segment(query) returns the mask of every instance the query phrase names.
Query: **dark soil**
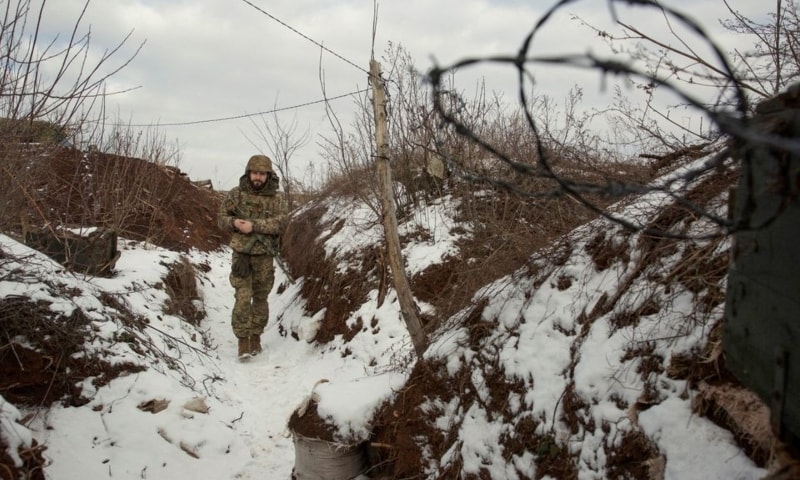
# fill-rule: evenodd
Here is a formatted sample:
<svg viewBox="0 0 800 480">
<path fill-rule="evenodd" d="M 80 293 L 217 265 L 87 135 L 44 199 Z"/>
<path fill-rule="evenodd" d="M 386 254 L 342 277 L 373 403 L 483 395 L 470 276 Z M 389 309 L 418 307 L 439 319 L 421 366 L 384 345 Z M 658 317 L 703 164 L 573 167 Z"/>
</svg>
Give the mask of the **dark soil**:
<svg viewBox="0 0 800 480">
<path fill-rule="evenodd" d="M 56 315 L 43 303 L 32 303 L 27 298 L 7 297 L 0 300 L 0 335 L 5 339 L 24 339 L 24 345 L 16 341 L 10 341 L 0 346 L 0 392 L 7 401 L 19 407 L 47 407 L 56 401 L 68 407 L 85 405 L 89 400 L 81 395 L 80 383 L 90 377 L 94 385 L 101 386 L 122 374 L 144 370 L 140 366 L 129 364 L 118 364 L 112 365 L 101 358 L 73 354 L 84 351 L 84 343 L 91 334 L 88 321 L 77 308 L 71 316 Z M 5 444 L 0 444 L 0 479 L 44 479 L 42 467 L 46 462 L 42 455 L 46 447 L 35 443 L 30 448 L 20 449 L 19 453 L 24 465 L 18 467 L 7 457 Z"/>
<path fill-rule="evenodd" d="M 177 169 L 154 164 L 139 159 L 96 153 L 84 154 L 74 149 L 58 149 L 48 156 L 41 156 L 28 166 L 38 174 L 17 177 L 17 183 L 26 194 L 0 215 L 0 222 L 7 233 L 22 235 L 24 229 L 36 229 L 45 224 L 83 227 L 102 226 L 114 230 L 123 238 L 148 242 L 175 251 L 212 251 L 227 243 L 230 235 L 216 227 L 216 212 L 222 197 L 220 193 L 194 184 Z M 47 407 L 55 402 L 68 406 L 79 406 L 91 401 L 81 395 L 80 383 L 88 378 L 98 387 L 125 373 L 141 371 L 143 367 L 131 364 L 111 364 L 96 356 L 72 355 L 84 351 L 85 342 L 93 335 L 88 320 L 78 308 L 69 316 L 53 313 L 46 303 L 35 303 L 23 297 L 4 297 L 0 302 L 0 392 L 7 401 L 22 407 Z M 205 315 L 192 302 L 196 297 L 193 266 L 184 263 L 171 270 L 166 282 L 174 311 L 191 322 L 197 322 Z M 0 444 L 0 479 L 44 479 L 43 471 L 45 446 L 34 443 L 32 447 L 18 452 L 24 463 L 19 468 L 8 458 L 5 444 Z M 120 312 L 124 322 L 134 329 L 140 320 L 135 318 L 113 297 L 105 296 L 99 300 Z M 135 336 L 121 331 L 119 341 L 129 342 L 132 348 L 137 348 Z"/>
</svg>

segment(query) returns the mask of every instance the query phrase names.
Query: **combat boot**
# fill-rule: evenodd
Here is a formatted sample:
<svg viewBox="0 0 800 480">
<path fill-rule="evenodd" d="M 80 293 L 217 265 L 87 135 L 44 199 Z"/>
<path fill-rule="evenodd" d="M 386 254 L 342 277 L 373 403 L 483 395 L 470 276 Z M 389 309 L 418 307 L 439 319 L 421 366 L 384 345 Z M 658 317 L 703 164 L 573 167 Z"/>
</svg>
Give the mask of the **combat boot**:
<svg viewBox="0 0 800 480">
<path fill-rule="evenodd" d="M 238 357 L 241 362 L 249 358 L 251 354 L 251 346 L 250 337 L 238 337 Z"/>
<path fill-rule="evenodd" d="M 261 334 L 254 334 L 249 337 L 250 347 L 250 355 L 256 355 L 263 352 L 261 344 Z"/>
</svg>

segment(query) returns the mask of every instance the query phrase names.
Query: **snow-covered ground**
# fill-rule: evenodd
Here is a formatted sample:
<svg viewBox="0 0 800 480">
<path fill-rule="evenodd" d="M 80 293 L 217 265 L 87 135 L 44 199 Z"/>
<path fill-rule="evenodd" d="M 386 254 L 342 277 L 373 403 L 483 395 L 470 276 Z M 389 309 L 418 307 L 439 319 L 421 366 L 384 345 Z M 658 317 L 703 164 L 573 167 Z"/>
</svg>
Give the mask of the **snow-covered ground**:
<svg viewBox="0 0 800 480">
<path fill-rule="evenodd" d="M 89 378 L 84 383 L 84 395 L 92 400 L 80 408 L 58 406 L 37 412 L 21 411 L 2 399 L 2 435 L 12 447 L 29 444 L 33 438 L 47 446 L 44 456 L 51 462 L 46 469 L 47 478 L 255 479 L 289 478 L 294 464 L 294 446 L 286 421 L 322 378 L 332 382 L 318 386 L 326 392 L 318 411 L 338 416 L 340 423 L 360 432 L 366 430 L 367 413 L 404 381 L 404 375 L 386 371 L 380 362 L 369 368 L 361 356 L 343 357 L 336 341 L 322 349 L 280 334 L 274 320 L 264 334 L 265 353 L 243 364 L 237 360 L 235 340 L 229 325 L 233 291 L 227 279 L 230 263 L 227 251 L 191 254 L 192 261 L 209 265 L 212 269 L 200 278 L 206 318 L 198 329 L 163 311 L 167 299 L 162 282 L 169 264 L 178 260 L 179 254 L 126 241 L 113 278 L 82 278 L 66 273 L 58 264 L 6 237 L 1 237 L 0 248 L 22 255 L 30 276 L 21 280 L 0 282 L 0 296 L 24 295 L 51 303 L 51 310 L 68 313 L 76 307 L 92 313 L 99 338 L 93 346 L 108 349 L 112 361 L 151 364 L 149 370 L 124 376 L 95 391 Z M 151 344 L 150 360 L 136 354 L 124 342 L 108 345 L 122 327 L 115 315 L 96 300 L 101 291 L 120 294 L 132 311 L 149 320 L 141 335 Z M 271 311 L 289 317 L 300 327 L 315 321 L 302 315 L 302 301 L 293 296 L 298 287 L 291 285 L 282 295 L 271 296 Z M 391 352 L 402 340 L 402 328 L 375 336 L 376 343 L 364 352 Z M 61 297 L 49 284 L 73 287 L 82 293 L 72 298 Z M 144 407 L 164 399 L 170 403 L 155 414 Z M 287 281 L 278 269 L 276 286 Z M 210 350 L 203 346 L 203 337 L 210 343 Z M 26 416 L 24 426 L 14 421 Z M 191 403 L 201 398 L 200 409 Z M 19 265 L 6 263 L 9 270 Z M 389 335 L 395 336 L 388 348 Z"/>
<path fill-rule="evenodd" d="M 97 337 L 86 348 L 103 354 L 108 361 L 148 365 L 145 371 L 124 375 L 96 389 L 89 378 L 82 385 L 89 403 L 80 407 L 55 406 L 40 410 L 17 408 L 0 398 L 0 430 L 13 458 L 19 446 L 30 446 L 33 439 L 46 446 L 47 479 L 87 478 L 196 480 L 201 479 L 289 479 L 295 462 L 294 442 L 287 426 L 290 415 L 315 392 L 319 415 L 331 418 L 344 436 L 366 440 L 375 409 L 403 386 L 410 367 L 396 360 L 413 351 L 393 294 L 378 308 L 376 291 L 347 321 L 354 326 L 358 318 L 371 319 L 381 328 L 367 328 L 347 343 L 340 338 L 324 345 L 309 343 L 322 315 L 305 313 L 298 283 L 290 283 L 280 269 L 270 299 L 271 319 L 264 336 L 265 353 L 244 364 L 238 361 L 229 322 L 233 293 L 227 278 L 230 266 L 228 251 L 187 254 L 194 264 L 211 267 L 198 278 L 206 317 L 197 328 L 165 312 L 168 299 L 162 285 L 168 266 L 181 258 L 177 253 L 135 242 L 121 241 L 122 254 L 113 278 L 86 278 L 64 272 L 60 265 L 2 235 L 0 248 L 25 260 L 3 259 L 0 298 L 21 295 L 50 303 L 50 310 L 68 313 L 78 307 L 90 318 Z M 563 392 L 571 349 L 579 333 L 577 303 L 590 306 L 601 292 L 613 292 L 624 273 L 617 268 L 598 273 L 587 255 L 575 255 L 559 271 L 571 274 L 572 287 L 558 287 L 548 280 L 536 289 L 528 278 L 516 284 L 510 277 L 487 287 L 484 293 L 492 299 L 483 315 L 501 321 L 493 335 L 508 343 L 498 354 L 507 374 L 535 380 L 535 388 L 507 400 L 550 422 Z M 731 433 L 692 413 L 682 382 L 677 380 L 660 385 L 661 402 L 639 415 L 639 426 L 665 457 L 664 479 L 755 479 L 765 475 L 735 446 Z M 631 369 L 621 370 L 620 353 L 636 334 L 648 328 L 652 335 L 671 334 L 669 322 L 644 318 L 639 329 L 611 330 L 606 320 L 581 334 L 578 346 L 581 357 L 572 374 L 577 395 L 599 400 L 590 410 L 598 426 L 611 424 L 623 430 L 629 422 L 609 395 L 629 404 L 637 401 L 643 383 Z M 476 406 L 468 412 L 443 407 L 442 422 L 460 421 L 458 444 L 467 472 L 470 458 L 498 478 L 519 478 L 505 470 L 502 450 L 497 449 L 501 425 Z M 590 455 L 608 440 L 597 431 L 586 431 L 582 440 L 570 447 L 581 452 L 582 478 L 600 478 L 604 453 Z M 458 341 L 465 333 L 459 330 L 439 338 L 428 354 L 448 358 L 454 371 L 475 360 L 475 353 Z M 431 241 L 405 247 L 407 257 L 427 266 L 454 252 L 452 241 Z M 447 238 L 450 205 L 443 203 L 416 216 L 418 223 L 437 232 L 432 238 Z M 116 296 L 147 323 L 139 330 L 125 325 L 120 314 L 98 300 L 103 292 Z M 359 233 L 345 227 L 328 239 L 331 255 L 340 250 Z M 535 473 L 532 455 L 515 458 L 518 472 Z M 680 315 L 686 299 L 677 294 L 669 315 Z M 139 344 L 119 340 L 122 329 L 137 338 Z M 690 333 L 681 349 L 701 339 Z M 475 369 L 474 385 L 481 385 L 481 371 Z M 413 263 L 409 271 L 423 270 Z"/>
</svg>

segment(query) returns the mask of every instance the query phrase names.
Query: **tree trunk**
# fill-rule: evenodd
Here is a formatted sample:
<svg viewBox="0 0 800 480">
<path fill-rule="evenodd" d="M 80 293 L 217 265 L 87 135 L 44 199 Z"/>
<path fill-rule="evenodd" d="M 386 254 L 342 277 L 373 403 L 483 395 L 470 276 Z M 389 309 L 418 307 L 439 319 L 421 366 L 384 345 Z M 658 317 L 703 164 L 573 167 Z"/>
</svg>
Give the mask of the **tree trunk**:
<svg viewBox="0 0 800 480">
<path fill-rule="evenodd" d="M 373 96 L 374 118 L 376 129 L 376 146 L 377 150 L 376 163 L 382 208 L 382 219 L 390 268 L 402 315 L 408 329 L 417 357 L 421 358 L 427 347 L 427 340 L 420 321 L 417 307 L 414 301 L 405 271 L 405 267 L 400 245 L 395 207 L 392 191 L 391 171 L 389 161 L 389 152 L 385 94 L 380 65 L 376 60 L 370 60 L 370 79 L 373 89 Z"/>
</svg>

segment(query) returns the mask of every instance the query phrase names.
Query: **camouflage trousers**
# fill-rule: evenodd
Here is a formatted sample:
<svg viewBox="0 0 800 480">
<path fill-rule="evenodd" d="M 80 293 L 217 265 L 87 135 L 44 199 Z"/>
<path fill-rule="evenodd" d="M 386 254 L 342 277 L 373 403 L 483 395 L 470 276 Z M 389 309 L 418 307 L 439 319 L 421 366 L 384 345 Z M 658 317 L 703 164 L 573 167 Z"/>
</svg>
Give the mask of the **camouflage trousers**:
<svg viewBox="0 0 800 480">
<path fill-rule="evenodd" d="M 269 255 L 249 255 L 233 251 L 233 262 L 241 261 L 237 256 L 249 257 L 250 271 L 248 275 L 240 276 L 233 272 L 229 276 L 230 283 L 235 288 L 235 301 L 233 309 L 231 323 L 234 334 L 240 338 L 261 334 L 266 326 L 269 318 L 268 296 L 274 284 L 274 272 L 273 257 Z"/>
</svg>

